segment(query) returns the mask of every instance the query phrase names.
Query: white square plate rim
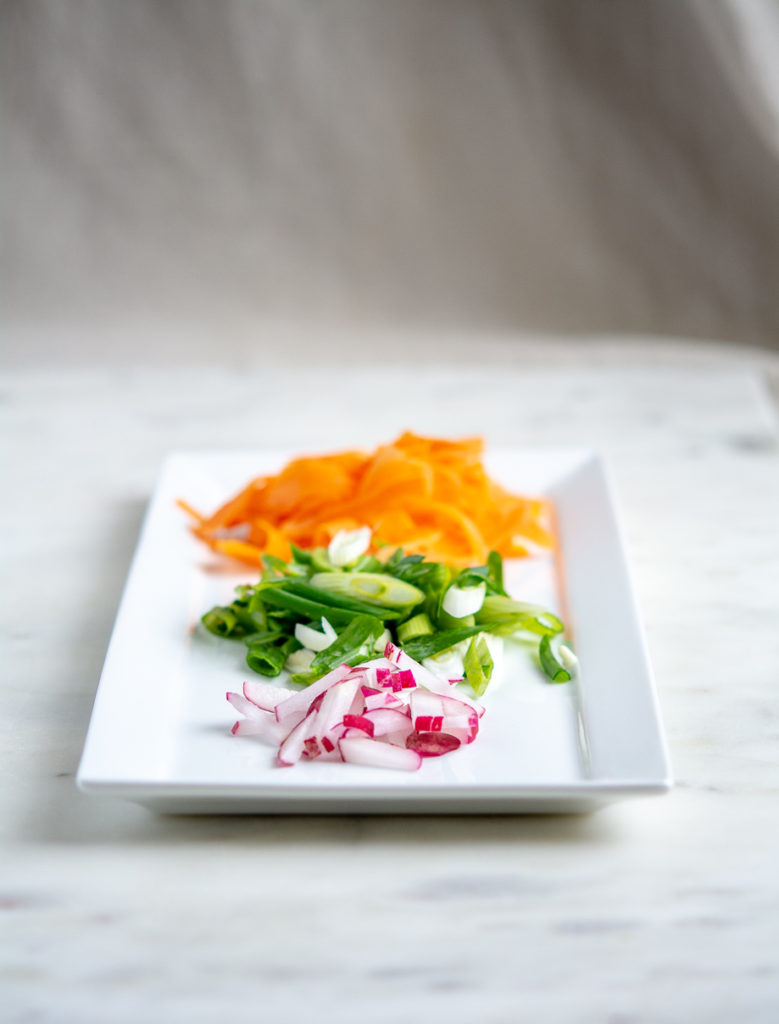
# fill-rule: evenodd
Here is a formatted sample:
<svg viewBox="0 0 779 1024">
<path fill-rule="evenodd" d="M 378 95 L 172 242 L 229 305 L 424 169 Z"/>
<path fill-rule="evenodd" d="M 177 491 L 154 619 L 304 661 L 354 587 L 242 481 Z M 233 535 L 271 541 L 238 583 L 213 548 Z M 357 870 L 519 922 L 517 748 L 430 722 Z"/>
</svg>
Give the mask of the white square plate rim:
<svg viewBox="0 0 779 1024">
<path fill-rule="evenodd" d="M 498 449 L 490 457 L 540 458 L 575 472 L 595 473 L 597 495 L 609 520 L 605 534 L 621 594 L 617 595 L 624 613 L 621 625 L 637 670 L 637 693 L 644 702 L 643 733 L 653 753 L 630 774 L 604 772 L 567 783 L 535 781 L 527 784 L 460 784 L 451 787 L 417 784 L 413 791 L 387 786 L 354 785 L 345 777 L 334 785 L 298 783 L 293 790 L 243 781 L 217 782 L 205 771 L 202 778 L 176 779 L 175 774 L 163 778 L 139 772 L 118 771 L 111 754 L 121 755 L 121 731 L 117 722 L 116 696 L 122 680 L 111 661 L 120 636 L 126 629 L 136 595 L 139 577 L 149 573 L 150 556 L 162 518 L 170 522 L 170 494 L 182 464 L 212 466 L 229 459 L 254 460 L 259 467 L 281 464 L 294 453 L 287 451 L 185 451 L 171 453 L 164 462 L 148 506 L 114 626 L 76 780 L 81 791 L 128 799 L 162 811 L 193 813 L 373 813 L 570 812 L 589 811 L 619 798 L 664 793 L 672 787 L 671 769 L 643 633 L 628 572 L 623 531 L 618 517 L 613 484 L 603 456 L 587 448 Z M 112 744 L 101 742 L 110 731 Z"/>
</svg>

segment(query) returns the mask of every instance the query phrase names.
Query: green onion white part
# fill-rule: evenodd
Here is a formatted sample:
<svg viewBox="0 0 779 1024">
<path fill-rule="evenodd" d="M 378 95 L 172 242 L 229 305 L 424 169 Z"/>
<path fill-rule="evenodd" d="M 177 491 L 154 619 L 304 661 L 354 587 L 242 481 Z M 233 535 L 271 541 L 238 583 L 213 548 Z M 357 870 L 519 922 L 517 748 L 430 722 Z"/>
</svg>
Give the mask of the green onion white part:
<svg viewBox="0 0 779 1024">
<path fill-rule="evenodd" d="M 444 596 L 442 607 L 445 612 L 455 618 L 464 618 L 470 615 L 474 615 L 481 610 L 486 594 L 486 586 L 484 582 L 475 586 L 462 588 L 456 585 L 450 586 Z"/>
<path fill-rule="evenodd" d="M 336 533 L 328 547 L 328 553 L 329 559 L 333 566 L 340 568 L 350 565 L 369 550 L 372 533 L 371 529 L 366 526 L 353 531 L 341 530 Z"/>
<path fill-rule="evenodd" d="M 560 644 L 558 651 L 560 659 L 566 668 L 571 672 L 575 672 L 578 668 L 578 658 L 570 648 L 564 644 Z"/>
</svg>

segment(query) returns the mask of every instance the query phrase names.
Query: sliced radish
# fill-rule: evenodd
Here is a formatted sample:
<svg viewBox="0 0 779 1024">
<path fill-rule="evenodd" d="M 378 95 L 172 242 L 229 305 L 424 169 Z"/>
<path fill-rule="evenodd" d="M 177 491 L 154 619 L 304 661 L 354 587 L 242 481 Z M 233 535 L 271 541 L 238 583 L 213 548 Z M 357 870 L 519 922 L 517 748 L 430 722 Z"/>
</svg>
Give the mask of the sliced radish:
<svg viewBox="0 0 779 1024">
<path fill-rule="evenodd" d="M 388 708 L 382 708 L 366 712 L 363 717 L 372 727 L 371 735 L 376 737 L 399 732 L 411 733 L 413 727 L 410 717 L 399 710 Z"/>
<path fill-rule="evenodd" d="M 379 691 L 373 693 L 365 698 L 365 706 L 366 710 L 372 710 L 380 708 L 393 708 L 400 709 L 406 707 L 405 702 L 391 691 Z"/>
<path fill-rule="evenodd" d="M 451 734 L 440 732 L 431 732 L 413 731 L 406 737 L 406 747 L 418 753 L 423 757 L 440 756 L 456 749 L 461 745 L 459 739 Z"/>
<path fill-rule="evenodd" d="M 375 733 L 375 723 L 370 717 L 363 715 L 358 715 L 346 714 L 343 719 L 343 725 L 348 729 L 358 730 L 370 737 L 373 737 Z"/>
<path fill-rule="evenodd" d="M 237 710 L 248 718 L 261 719 L 267 712 L 263 710 L 240 694 L 232 692 L 226 692 L 226 700 Z"/>
<path fill-rule="evenodd" d="M 385 650 L 385 657 L 400 668 L 408 668 L 413 671 L 417 684 L 435 693 L 449 695 L 451 694 L 451 687 L 448 681 L 437 676 L 431 671 L 415 661 L 400 648 L 390 643 Z M 457 698 L 477 712 L 481 718 L 484 712 L 484 707 L 463 694 L 458 694 Z"/>
<path fill-rule="evenodd" d="M 280 721 L 285 721 L 299 714 L 305 714 L 313 699 L 326 691 L 329 687 L 349 675 L 353 671 L 349 666 L 341 665 L 302 690 L 295 693 L 275 708 L 276 717 Z"/>
<path fill-rule="evenodd" d="M 236 722 L 232 728 L 232 734 L 241 737 L 259 737 L 277 745 L 282 741 L 286 733 L 286 728 L 278 723 L 274 717 L 266 713 L 263 718 L 245 718 Z"/>
<path fill-rule="evenodd" d="M 278 705 L 292 696 L 294 692 L 276 685 L 254 680 L 248 680 L 243 683 L 243 693 L 246 698 L 258 707 L 264 710 L 273 712 Z"/>
<path fill-rule="evenodd" d="M 291 766 L 298 762 L 303 752 L 305 740 L 311 724 L 307 715 L 288 734 L 280 745 L 278 753 L 278 764 L 284 766 Z M 317 712 L 310 712 L 312 717 Z"/>
<path fill-rule="evenodd" d="M 415 750 L 396 746 L 373 739 L 365 738 L 350 738 L 340 739 L 339 746 L 344 761 L 355 764 L 403 770 L 416 770 L 421 766 L 422 760 L 421 754 Z"/>
<path fill-rule="evenodd" d="M 343 721 L 344 717 L 348 712 L 358 687 L 358 680 L 352 677 L 340 681 L 332 685 L 324 694 L 317 715 L 314 735 L 318 740 Z"/>
</svg>

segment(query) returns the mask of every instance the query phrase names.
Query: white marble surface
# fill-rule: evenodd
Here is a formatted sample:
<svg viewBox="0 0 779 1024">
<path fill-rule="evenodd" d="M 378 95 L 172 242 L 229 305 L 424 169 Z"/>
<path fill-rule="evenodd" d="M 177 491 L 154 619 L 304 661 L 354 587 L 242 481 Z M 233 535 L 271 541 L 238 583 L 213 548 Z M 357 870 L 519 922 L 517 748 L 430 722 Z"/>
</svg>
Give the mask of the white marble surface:
<svg viewBox="0 0 779 1024">
<path fill-rule="evenodd" d="M 753 352 L 604 343 L 535 345 L 527 341 L 510 348 L 484 343 L 477 360 L 461 345 L 447 370 L 440 369 L 443 350 L 397 346 L 401 363 L 345 370 L 299 369 L 231 357 L 226 365 L 136 365 L 127 348 L 90 361 L 88 342 L 77 364 L 19 357 L 2 378 L 5 499 L 2 515 L 3 771 L 0 798 L 3 1007 L 9 1021 L 137 1022 L 308 1019 L 352 1024 L 401 1020 L 590 1022 L 773 1022 L 779 1014 L 779 827 L 776 693 L 779 676 L 779 467 L 776 422 L 762 375 L 778 364 Z M 584 818 L 162 818 L 134 806 L 82 797 L 72 782 L 106 645 L 146 499 L 162 456 L 173 448 L 282 445 L 313 449 L 385 439 L 403 426 L 445 433 L 483 432 L 492 444 L 586 444 L 600 447 L 612 461 L 677 781 L 668 797 L 624 803 Z"/>
</svg>

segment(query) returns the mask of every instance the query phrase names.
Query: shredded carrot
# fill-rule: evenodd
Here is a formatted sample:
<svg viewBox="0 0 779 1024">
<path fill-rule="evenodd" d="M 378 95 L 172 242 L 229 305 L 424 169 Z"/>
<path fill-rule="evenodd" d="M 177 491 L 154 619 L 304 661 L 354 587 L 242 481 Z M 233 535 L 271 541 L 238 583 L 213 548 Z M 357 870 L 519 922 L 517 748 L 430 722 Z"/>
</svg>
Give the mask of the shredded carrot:
<svg viewBox="0 0 779 1024">
<path fill-rule="evenodd" d="M 260 565 L 263 552 L 289 560 L 291 542 L 302 548 L 326 546 L 339 530 L 369 525 L 373 532 L 372 547 L 379 555 L 386 544 L 457 566 L 482 564 L 491 549 L 506 557 L 523 557 L 533 545 L 551 546 L 553 539 L 548 527 L 548 506 L 543 499 L 514 496 L 489 478 L 482 464 L 483 442 L 479 437 L 450 441 L 406 432 L 391 444 L 381 446 L 370 454 L 354 451 L 294 459 L 277 474 L 256 478 L 210 516 L 203 516 L 183 500 L 178 504 L 196 520 L 191 531 L 215 550 L 253 566 Z"/>
</svg>

